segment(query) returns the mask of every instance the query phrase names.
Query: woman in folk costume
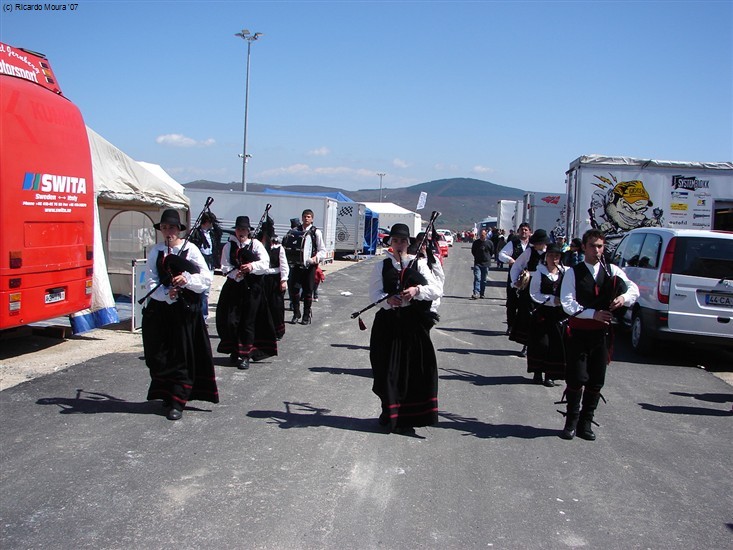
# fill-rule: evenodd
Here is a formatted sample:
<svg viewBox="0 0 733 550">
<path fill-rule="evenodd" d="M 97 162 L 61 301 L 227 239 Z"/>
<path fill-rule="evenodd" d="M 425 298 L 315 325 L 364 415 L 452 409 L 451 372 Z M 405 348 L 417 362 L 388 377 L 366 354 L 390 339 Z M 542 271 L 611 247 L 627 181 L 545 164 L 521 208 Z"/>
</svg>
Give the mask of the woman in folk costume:
<svg viewBox="0 0 733 550">
<path fill-rule="evenodd" d="M 522 253 L 512 264 L 510 270 L 510 279 L 513 291 L 518 293 L 518 306 L 516 316 L 509 335 L 509 340 L 523 344 L 520 356 L 525 357 L 527 350 L 527 344 L 533 307 L 529 289 L 528 281 L 523 285 L 519 277 L 526 268 L 530 278 L 542 260 L 550 239 L 545 230 L 537 228 L 529 239 L 527 248 Z"/>
<path fill-rule="evenodd" d="M 202 310 L 202 293 L 210 288 L 212 275 L 198 247 L 181 239 L 179 233 L 186 229 L 176 210 L 168 209 L 163 212 L 160 223 L 153 226 L 163 234 L 163 242 L 153 246 L 148 255 L 147 274 L 147 287 L 153 293 L 143 310 L 142 331 L 145 360 L 150 372 L 151 382 L 147 396 L 148 400 L 162 399 L 167 418 L 171 420 L 179 420 L 188 400 L 201 400 L 215 403 L 219 401 L 210 342 L 205 326 Z"/>
<path fill-rule="evenodd" d="M 404 224 L 394 224 L 387 239 L 392 251 L 386 253 L 386 259 L 375 266 L 370 279 L 370 298 L 375 302 L 380 301 L 380 310 L 376 313 L 370 339 L 370 359 L 373 375 L 373 391 L 381 400 L 380 426 L 388 426 L 396 433 L 414 433 L 414 427 L 434 425 L 437 421 L 437 387 L 438 381 L 436 357 L 429 331 L 435 319 L 430 315 L 430 304 L 442 296 L 442 287 L 424 259 L 418 260 L 413 267 L 408 267 L 414 256 L 407 254 L 410 241 L 409 228 Z"/>
<path fill-rule="evenodd" d="M 560 322 L 567 317 L 560 302 L 560 291 L 563 275 L 566 269 L 561 262 L 562 249 L 558 244 L 552 244 L 547 248 L 543 262 L 539 264 L 531 279 L 529 289 L 531 298 L 536 305 L 531 317 L 530 330 L 527 346 L 527 372 L 534 373 L 533 383 L 542 384 L 544 375 L 544 385 L 550 387 L 555 385 L 554 380 L 564 379 L 565 359 Z"/>
<path fill-rule="evenodd" d="M 248 216 L 238 216 L 234 227 L 235 233 L 224 246 L 221 259 L 222 270 L 226 275 L 227 279 L 221 291 L 216 313 L 216 325 L 220 340 L 217 351 L 230 354 L 230 361 L 241 370 L 249 369 L 250 362 L 277 355 L 277 343 L 274 328 L 263 288 L 263 276 L 270 266 L 269 256 L 263 244 L 250 236 L 252 230 Z"/>
<path fill-rule="evenodd" d="M 268 253 L 270 265 L 264 276 L 263 284 L 265 295 L 270 312 L 277 340 L 281 339 L 285 332 L 284 311 L 284 296 L 287 289 L 289 274 L 289 267 L 284 249 L 274 231 L 274 220 L 267 215 L 267 220 L 256 238 L 264 245 Z"/>
</svg>

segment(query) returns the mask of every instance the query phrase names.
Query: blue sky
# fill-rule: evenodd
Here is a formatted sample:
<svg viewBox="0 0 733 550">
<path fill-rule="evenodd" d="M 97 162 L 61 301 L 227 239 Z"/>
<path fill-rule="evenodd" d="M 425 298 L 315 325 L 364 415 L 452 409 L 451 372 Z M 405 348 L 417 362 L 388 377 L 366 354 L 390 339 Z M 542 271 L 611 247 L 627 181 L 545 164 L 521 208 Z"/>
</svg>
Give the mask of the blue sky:
<svg viewBox="0 0 733 550">
<path fill-rule="evenodd" d="M 733 161 L 733 2 L 685 2 L 397 2 L 81 1 L 73 12 L 0 11 L 0 41 L 47 54 L 65 94 L 79 106 L 89 126 L 137 160 L 160 164 L 182 184 L 201 178 L 222 182 L 241 181 L 247 43 L 233 35 L 244 28 L 264 34 L 251 48 L 248 129 L 247 181 L 277 185 L 312 184 L 354 189 L 379 188 L 378 172 L 384 172 L 384 188 L 401 187 L 448 177 L 472 177 L 527 190 L 564 192 L 564 174 L 572 160 L 586 153 L 686 161 Z"/>
</svg>

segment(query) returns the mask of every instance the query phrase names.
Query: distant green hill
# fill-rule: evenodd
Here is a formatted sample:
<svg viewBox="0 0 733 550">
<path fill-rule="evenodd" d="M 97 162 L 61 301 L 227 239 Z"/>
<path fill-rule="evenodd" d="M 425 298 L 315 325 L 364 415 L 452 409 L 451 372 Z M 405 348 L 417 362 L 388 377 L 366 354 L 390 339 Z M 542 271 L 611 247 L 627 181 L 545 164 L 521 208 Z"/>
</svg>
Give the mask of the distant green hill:
<svg viewBox="0 0 733 550">
<path fill-rule="evenodd" d="M 488 216 L 497 216 L 497 200 L 522 200 L 525 190 L 503 186 L 486 181 L 469 178 L 451 178 L 431 181 L 404 188 L 383 188 L 384 202 L 392 202 L 410 210 L 415 210 L 421 192 L 427 192 L 427 203 L 421 214 L 427 219 L 433 210 L 441 211 L 441 216 L 437 223 L 438 227 L 459 230 L 472 228 L 474 224 Z M 281 186 L 247 183 L 248 192 L 262 192 L 265 188 L 280 189 L 287 191 L 314 193 L 327 193 L 340 192 L 357 202 L 379 202 L 379 189 L 366 189 L 351 191 L 332 187 L 299 185 Z M 225 190 L 241 190 L 241 183 L 233 183 L 225 184 L 202 180 L 198 180 L 184 185 L 196 189 Z"/>
</svg>

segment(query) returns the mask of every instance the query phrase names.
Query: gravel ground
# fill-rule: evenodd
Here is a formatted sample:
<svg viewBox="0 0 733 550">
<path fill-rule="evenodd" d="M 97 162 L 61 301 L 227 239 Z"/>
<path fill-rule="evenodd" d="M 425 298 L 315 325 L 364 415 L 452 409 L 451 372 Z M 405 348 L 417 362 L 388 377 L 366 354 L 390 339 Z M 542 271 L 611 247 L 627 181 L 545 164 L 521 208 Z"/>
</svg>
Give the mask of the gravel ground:
<svg viewBox="0 0 733 550">
<path fill-rule="evenodd" d="M 17 337 L 10 333 L 0 334 L 0 391 L 32 379 L 59 371 L 84 362 L 96 357 L 112 353 L 142 353 L 142 345 L 141 332 L 130 332 L 131 321 L 127 320 L 116 324 L 96 329 L 80 335 L 75 335 L 65 339 L 21 332 Z M 335 261 L 323 267 L 326 276 L 355 263 L 351 261 Z M 225 282 L 224 277 L 216 275 L 210 296 L 210 303 L 216 303 L 220 289 Z M 213 318 L 208 323 L 213 327 Z"/>
</svg>

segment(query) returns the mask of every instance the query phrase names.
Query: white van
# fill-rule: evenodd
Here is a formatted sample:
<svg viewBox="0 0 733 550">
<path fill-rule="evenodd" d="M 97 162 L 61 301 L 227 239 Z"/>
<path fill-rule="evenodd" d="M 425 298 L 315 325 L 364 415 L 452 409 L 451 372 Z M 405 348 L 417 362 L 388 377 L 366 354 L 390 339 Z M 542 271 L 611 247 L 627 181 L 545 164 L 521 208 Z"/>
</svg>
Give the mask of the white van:
<svg viewBox="0 0 733 550">
<path fill-rule="evenodd" d="M 639 286 L 640 299 L 627 311 L 625 321 L 631 325 L 631 344 L 636 351 L 644 355 L 651 352 L 656 342 L 661 340 L 688 343 L 712 344 L 733 348 L 733 232 L 660 228 L 640 228 L 628 232 L 615 250 L 611 261 L 623 269 L 631 280 Z"/>
</svg>

